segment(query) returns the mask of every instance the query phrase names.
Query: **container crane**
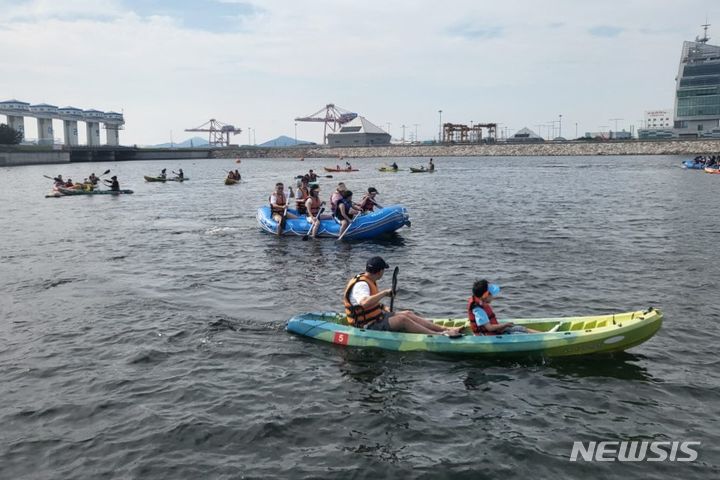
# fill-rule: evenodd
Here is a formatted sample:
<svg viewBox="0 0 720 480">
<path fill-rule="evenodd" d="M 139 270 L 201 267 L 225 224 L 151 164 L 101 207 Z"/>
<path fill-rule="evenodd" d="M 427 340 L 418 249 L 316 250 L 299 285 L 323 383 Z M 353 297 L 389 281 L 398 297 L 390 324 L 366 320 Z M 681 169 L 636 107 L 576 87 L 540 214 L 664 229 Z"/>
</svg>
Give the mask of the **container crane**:
<svg viewBox="0 0 720 480">
<path fill-rule="evenodd" d="M 323 143 L 327 143 L 327 133 L 328 127 L 334 133 L 340 126 L 356 118 L 358 114 L 343 109 L 333 104 L 327 104 L 325 107 L 310 115 L 302 117 L 298 117 L 294 119 L 295 121 L 306 122 L 320 122 L 324 123 Z"/>
<path fill-rule="evenodd" d="M 237 135 L 243 131 L 239 128 L 235 128 L 233 125 L 225 124 L 214 119 L 210 119 L 209 121 L 195 128 L 185 129 L 186 132 L 208 132 L 208 142 L 211 147 L 221 147 L 230 145 L 230 134 Z"/>
</svg>

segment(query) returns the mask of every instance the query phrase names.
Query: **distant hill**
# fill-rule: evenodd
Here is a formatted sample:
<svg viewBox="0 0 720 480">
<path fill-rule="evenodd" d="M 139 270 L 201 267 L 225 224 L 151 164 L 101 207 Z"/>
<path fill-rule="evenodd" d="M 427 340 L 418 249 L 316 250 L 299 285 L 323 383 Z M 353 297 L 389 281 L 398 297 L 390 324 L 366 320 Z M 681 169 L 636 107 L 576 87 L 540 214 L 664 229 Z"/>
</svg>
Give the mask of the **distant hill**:
<svg viewBox="0 0 720 480">
<path fill-rule="evenodd" d="M 159 144 L 155 145 L 151 145 L 152 147 L 165 148 L 182 148 L 203 147 L 208 145 L 208 141 L 205 139 L 197 136 L 186 140 L 182 142 L 166 143 Z"/>
<path fill-rule="evenodd" d="M 264 147 L 288 147 L 297 145 L 310 144 L 315 144 L 311 142 L 300 140 L 295 141 L 295 139 L 284 135 L 282 135 L 276 138 L 265 142 L 257 146 Z"/>
</svg>

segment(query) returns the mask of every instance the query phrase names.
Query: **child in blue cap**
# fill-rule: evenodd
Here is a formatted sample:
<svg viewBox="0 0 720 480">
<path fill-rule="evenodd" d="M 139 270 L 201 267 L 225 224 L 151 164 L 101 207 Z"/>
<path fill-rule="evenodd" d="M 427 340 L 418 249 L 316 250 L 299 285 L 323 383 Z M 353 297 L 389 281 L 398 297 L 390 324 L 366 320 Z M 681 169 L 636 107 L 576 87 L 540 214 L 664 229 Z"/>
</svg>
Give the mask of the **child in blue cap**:
<svg viewBox="0 0 720 480">
<path fill-rule="evenodd" d="M 490 305 L 494 297 L 500 294 L 500 287 L 496 284 L 490 284 L 486 279 L 474 281 L 472 293 L 473 294 L 468 301 L 467 311 L 471 329 L 475 335 L 495 335 L 508 334 L 531 333 L 538 333 L 538 331 L 534 330 L 508 322 L 499 323 Z"/>
</svg>

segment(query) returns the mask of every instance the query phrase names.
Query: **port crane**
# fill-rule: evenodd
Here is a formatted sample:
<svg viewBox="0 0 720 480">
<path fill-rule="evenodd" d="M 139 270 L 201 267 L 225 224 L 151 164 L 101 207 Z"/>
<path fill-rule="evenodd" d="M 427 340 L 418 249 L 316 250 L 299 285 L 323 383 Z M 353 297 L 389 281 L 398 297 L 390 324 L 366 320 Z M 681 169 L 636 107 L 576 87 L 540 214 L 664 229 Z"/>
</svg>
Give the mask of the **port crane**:
<svg viewBox="0 0 720 480">
<path fill-rule="evenodd" d="M 185 129 L 186 132 L 208 132 L 208 142 L 211 147 L 221 147 L 230 145 L 230 134 L 236 135 L 242 132 L 241 128 L 236 128 L 232 125 L 220 122 L 215 119 L 210 119 L 209 121 L 195 128 Z"/>
<path fill-rule="evenodd" d="M 294 119 L 295 121 L 306 122 L 320 122 L 324 123 L 323 143 L 327 143 L 327 134 L 328 128 L 335 133 L 340 126 L 356 118 L 358 114 L 346 110 L 331 103 L 326 105 L 325 107 L 310 115 L 302 117 L 298 117 Z"/>
</svg>

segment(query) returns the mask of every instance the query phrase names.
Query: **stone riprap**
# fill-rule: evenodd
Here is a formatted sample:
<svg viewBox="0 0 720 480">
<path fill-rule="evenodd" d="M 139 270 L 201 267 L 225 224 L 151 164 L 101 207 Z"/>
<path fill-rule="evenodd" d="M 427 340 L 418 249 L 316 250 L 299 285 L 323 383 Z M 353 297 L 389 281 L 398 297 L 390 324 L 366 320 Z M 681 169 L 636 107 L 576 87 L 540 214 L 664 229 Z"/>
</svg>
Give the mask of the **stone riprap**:
<svg viewBox="0 0 720 480">
<path fill-rule="evenodd" d="M 279 148 L 249 147 L 240 147 L 214 150 L 213 157 L 220 158 L 293 158 L 297 157 L 322 158 L 419 157 L 490 156 L 584 156 L 607 155 L 720 155 L 720 139 L 701 140 L 630 141 L 586 142 L 551 142 L 535 144 L 508 144 L 502 143 L 487 145 L 483 144 L 443 145 L 398 145 L 363 147 L 331 147 L 315 145 Z"/>
</svg>

